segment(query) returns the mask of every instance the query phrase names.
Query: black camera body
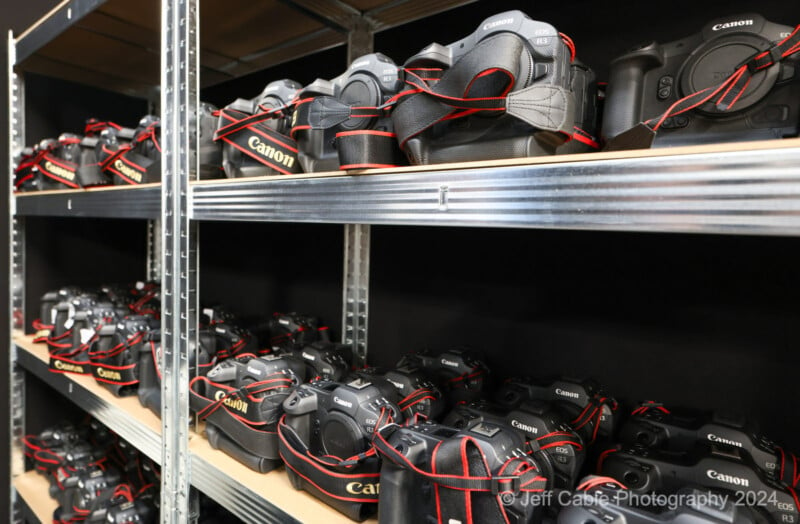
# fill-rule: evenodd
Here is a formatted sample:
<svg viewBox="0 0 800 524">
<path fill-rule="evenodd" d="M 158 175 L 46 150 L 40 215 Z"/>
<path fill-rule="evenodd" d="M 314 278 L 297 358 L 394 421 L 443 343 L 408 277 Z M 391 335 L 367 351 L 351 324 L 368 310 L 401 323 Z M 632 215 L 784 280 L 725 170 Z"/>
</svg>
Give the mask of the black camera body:
<svg viewBox="0 0 800 524">
<path fill-rule="evenodd" d="M 150 350 L 149 345 L 151 338 L 151 333 L 160 329 L 160 322 L 149 315 L 127 315 L 114 322 L 102 326 L 99 330 L 97 338 L 89 350 L 89 358 L 92 364 L 92 373 L 97 381 L 112 391 L 115 396 L 129 396 L 136 392 L 139 382 L 139 367 L 141 360 L 140 356 L 143 350 Z"/>
<path fill-rule="evenodd" d="M 104 130 L 101 134 L 101 139 L 98 144 L 103 152 L 97 156 L 101 161 L 101 167 L 112 178 L 114 185 L 136 185 L 161 181 L 160 119 L 153 115 L 145 115 L 140 121 L 130 144 L 118 145 L 114 149 L 115 135 L 107 134 L 111 130 Z M 105 153 L 104 146 L 111 154 Z"/>
<path fill-rule="evenodd" d="M 295 357 L 305 362 L 307 367 L 306 379 L 311 380 L 317 378 L 334 381 L 341 381 L 350 373 L 353 359 L 351 346 L 329 342 L 318 341 L 292 352 Z"/>
<path fill-rule="evenodd" d="M 287 313 L 281 313 L 275 312 L 269 322 L 270 342 L 272 350 L 276 352 L 285 352 L 299 350 L 317 341 L 330 342 L 329 331 L 327 327 L 322 325 L 320 319 L 311 315 L 293 312 Z"/>
<path fill-rule="evenodd" d="M 67 301 L 81 293 L 79 288 L 72 286 L 67 286 L 55 290 L 47 291 L 40 299 L 40 317 L 32 322 L 33 326 L 36 331 L 34 342 L 46 342 L 47 338 L 55 326 L 57 311 L 55 308 L 59 303 Z"/>
<path fill-rule="evenodd" d="M 382 370 L 374 367 L 359 369 L 350 376 L 371 382 L 381 389 L 385 397 L 396 403 L 403 413 L 404 418 L 414 420 L 415 416 L 421 417 L 425 420 L 439 421 L 446 409 L 446 404 L 441 391 L 427 376 L 421 369 L 408 366 L 403 366 L 388 370 Z"/>
<path fill-rule="evenodd" d="M 325 380 L 299 385 L 282 404 L 286 415 L 283 422 L 278 426 L 280 455 L 286 465 L 289 478 L 296 490 L 305 490 L 354 520 L 362 521 L 374 513 L 377 503 L 380 461 L 372 450 L 371 437 L 383 424 L 401 418 L 400 408 L 382 395 L 381 389 L 371 383 L 357 379 L 345 384 Z"/>
<path fill-rule="evenodd" d="M 690 451 L 700 443 L 719 444 L 735 447 L 746 451 L 764 472 L 771 474 L 777 474 L 780 468 L 780 459 L 774 443 L 757 435 L 753 427 L 742 418 L 728 417 L 721 414 L 686 410 L 664 410 L 650 404 L 643 404 L 622 426 L 620 433 L 620 441 L 630 445 L 638 445 L 670 451 Z"/>
<path fill-rule="evenodd" d="M 679 489 L 677 500 L 688 501 L 674 507 L 649 507 L 636 504 L 628 491 L 611 482 L 595 485 L 591 490 L 575 492 L 569 502 L 558 514 L 557 524 L 584 524 L 588 522 L 601 522 L 609 524 L 756 524 L 763 522 L 746 507 L 735 503 L 711 491 L 689 487 Z"/>
<path fill-rule="evenodd" d="M 299 385 L 284 402 L 283 406 L 286 413 L 286 423 L 293 428 L 303 441 L 308 443 L 312 453 L 343 458 L 352 457 L 369 449 L 372 435 L 383 411 L 391 414 L 393 420 L 401 420 L 401 414 L 399 408 L 384 397 L 380 389 L 370 382 L 357 379 L 347 383 L 341 383 L 325 380 Z"/>
<path fill-rule="evenodd" d="M 422 370 L 444 392 L 449 404 L 452 405 L 477 399 L 488 387 L 488 370 L 480 353 L 474 350 L 462 349 L 455 349 L 446 351 L 436 356 L 426 352 L 409 353 L 403 356 L 396 367 L 412 367 Z"/>
<path fill-rule="evenodd" d="M 64 490 L 57 497 L 61 507 L 56 510 L 54 518 L 68 521 L 75 515 L 80 515 L 83 511 L 85 516 L 94 500 L 107 488 L 119 485 L 121 478 L 119 472 L 113 468 L 94 467 L 69 478 L 64 482 Z M 61 517 L 55 517 L 58 513 Z"/>
<path fill-rule="evenodd" d="M 621 482 L 631 491 L 637 493 L 673 493 L 685 486 L 689 485 L 731 492 L 740 496 L 741 502 L 769 513 L 776 522 L 797 523 L 800 515 L 797 505 L 797 496 L 791 488 L 764 473 L 747 453 L 733 447 L 712 445 L 708 446 L 699 446 L 687 453 L 670 452 L 635 446 L 608 453 L 604 457 L 601 464 L 601 474 L 609 476 Z"/>
<path fill-rule="evenodd" d="M 585 460 L 586 452 L 581 437 L 570 428 L 560 411 L 554 409 L 549 403 L 541 401 L 527 401 L 514 408 L 506 409 L 486 401 L 476 401 L 457 406 L 442 420 L 442 424 L 458 429 L 468 429 L 479 424 L 487 422 L 512 428 L 521 435 L 535 453 L 546 476 L 553 479 L 555 488 L 571 489 L 575 486 Z"/>
<path fill-rule="evenodd" d="M 300 163 L 298 162 L 296 145 L 289 136 L 292 103 L 301 85 L 292 80 L 284 79 L 269 83 L 260 95 L 252 100 L 238 99 L 227 106 L 221 111 L 216 127 L 215 141 L 222 142 L 222 165 L 228 178 L 248 177 L 296 173 L 300 172 Z M 251 121 L 253 116 L 260 114 L 265 117 Z"/>
<path fill-rule="evenodd" d="M 306 162 L 312 169 L 317 167 L 317 163 L 327 165 L 326 161 L 335 154 L 338 159 L 335 169 L 348 169 L 397 166 L 407 164 L 396 142 L 393 123 L 388 108 L 382 107 L 398 94 L 404 85 L 400 70 L 392 59 L 380 53 L 371 53 L 355 59 L 344 73 L 331 81 L 318 79 L 305 90 L 317 94 L 308 109 L 307 119 L 312 130 L 322 130 L 326 141 L 313 140 L 300 142 L 300 148 L 306 158 L 313 159 Z M 334 141 L 330 140 L 330 132 L 334 132 Z"/>
<path fill-rule="evenodd" d="M 409 524 L 421 522 L 451 522 L 466 521 L 466 512 L 470 510 L 476 522 L 503 521 L 516 524 L 540 521 L 542 507 L 516 492 L 525 483 L 512 481 L 515 469 L 527 468 L 538 474 L 541 470 L 538 462 L 532 457 L 525 454 L 522 436 L 505 426 L 486 422 L 461 431 L 445 425 L 429 423 L 400 427 L 389 426 L 379 437 L 402 457 L 396 458 L 386 454 L 378 447 L 383 459 L 380 481 L 379 523 L 384 524 Z M 420 475 L 412 468 L 444 476 L 498 478 L 497 487 L 490 492 L 466 491 L 448 489 L 431 478 Z M 540 490 L 550 486 L 542 476 Z M 513 461 L 515 466 L 507 467 Z"/>
<path fill-rule="evenodd" d="M 442 95 L 459 98 L 495 99 L 497 106 L 485 110 L 480 106 L 450 104 L 423 92 L 401 100 L 393 114 L 399 142 L 412 164 L 420 164 L 551 155 L 573 135 L 576 124 L 592 135 L 596 124 L 596 84 L 593 73 L 584 65 L 572 61 L 570 50 L 552 25 L 531 19 L 523 12 L 515 10 L 499 13 L 484 20 L 472 34 L 447 46 L 436 44 L 427 47 L 406 62 L 407 69 L 431 61 L 445 64 L 446 71 L 432 90 Z M 477 114 L 463 113 L 466 108 L 483 110 Z M 536 105 L 537 111 L 526 111 Z"/>
<path fill-rule="evenodd" d="M 652 43 L 645 44 L 612 61 L 601 134 L 608 140 L 648 119 L 652 119 L 666 112 L 675 102 L 688 95 L 720 84 L 751 57 L 772 47 L 792 32 L 792 27 L 769 22 L 759 15 L 753 13 L 732 16 L 711 21 L 698 34 L 666 44 Z M 800 129 L 800 57 L 794 56 L 755 73 L 746 91 L 730 110 L 722 111 L 714 105 L 715 99 L 695 109 L 666 119 L 654 138 L 654 147 L 735 141 L 772 139 L 797 136 Z"/>
<path fill-rule="evenodd" d="M 93 310 L 98 303 L 96 294 L 82 293 L 63 300 L 55 305 L 52 309 L 53 326 L 46 339 L 49 355 L 49 367 L 52 372 L 60 373 L 91 374 L 88 352 L 89 344 L 96 331 L 92 325 Z M 105 303 L 100 309 L 95 320 L 100 321 L 105 315 L 112 316 L 116 314 L 115 308 L 109 303 Z M 81 324 L 76 323 L 76 316 L 80 312 Z"/>
<path fill-rule="evenodd" d="M 214 366 L 205 376 L 192 380 L 190 406 L 202 418 L 206 420 L 206 430 L 211 446 L 220 449 L 252 469 L 263 473 L 272 470 L 280 464 L 280 460 L 275 429 L 283 413 L 282 404 L 294 387 L 302 382 L 305 374 L 305 364 L 290 356 L 268 355 L 263 357 L 244 356 L 225 360 Z"/>
<path fill-rule="evenodd" d="M 509 408 L 518 406 L 523 402 L 529 400 L 540 400 L 552 403 L 564 412 L 572 429 L 579 433 L 587 444 L 593 443 L 596 439 L 608 439 L 614 435 L 617 419 L 615 412 L 617 405 L 613 398 L 608 397 L 601 386 L 596 381 L 565 378 L 542 380 L 531 377 L 516 377 L 508 380 L 496 391 L 495 400 L 498 404 Z"/>
</svg>

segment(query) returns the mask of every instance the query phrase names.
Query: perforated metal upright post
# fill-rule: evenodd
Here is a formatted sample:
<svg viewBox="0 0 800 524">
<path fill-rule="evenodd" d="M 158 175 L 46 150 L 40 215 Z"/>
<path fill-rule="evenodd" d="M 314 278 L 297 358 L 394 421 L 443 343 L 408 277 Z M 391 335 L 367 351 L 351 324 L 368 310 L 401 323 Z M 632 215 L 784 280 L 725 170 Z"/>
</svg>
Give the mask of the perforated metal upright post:
<svg viewBox="0 0 800 524">
<path fill-rule="evenodd" d="M 342 342 L 352 346 L 355 360 L 358 365 L 366 364 L 367 350 L 368 316 L 369 275 L 370 249 L 370 225 L 348 224 L 345 227 L 344 288 L 343 297 Z"/>
<path fill-rule="evenodd" d="M 159 219 L 147 221 L 147 241 L 146 280 L 151 281 L 160 280 L 162 275 L 161 266 L 163 253 L 162 244 L 161 229 L 162 221 Z"/>
<path fill-rule="evenodd" d="M 343 294 L 342 343 L 352 346 L 355 360 L 360 365 L 365 365 L 367 354 L 368 312 L 370 243 L 371 226 L 359 224 L 345 224 L 344 229 L 344 265 Z M 353 18 L 348 37 L 347 60 L 349 65 L 357 58 L 373 51 L 374 35 L 371 25 L 367 19 L 357 16 Z"/>
<path fill-rule="evenodd" d="M 13 177 L 8 175 L 9 213 L 10 262 L 9 289 L 9 333 L 12 338 L 15 331 L 24 329 L 25 321 L 25 247 L 24 222 L 15 216 L 16 206 Z M 9 343 L 9 392 L 11 455 L 10 462 L 10 479 L 24 472 L 24 452 L 20 438 L 24 435 L 25 422 L 24 373 L 17 366 L 17 355 L 15 343 L 10 338 Z M 14 169 L 14 158 L 23 147 L 25 126 L 24 115 L 24 81 L 13 71 L 16 60 L 16 45 L 11 31 L 8 32 L 7 55 L 8 102 L 9 112 L 8 141 L 9 145 L 7 173 L 12 174 Z M 16 492 L 12 485 L 10 492 L 10 498 L 8 522 L 18 522 L 22 520 L 16 498 Z"/>
<path fill-rule="evenodd" d="M 196 294 L 196 236 L 190 220 L 189 180 L 197 174 L 197 137 L 196 118 L 198 102 L 198 23 L 198 0 L 162 0 L 162 74 L 161 81 L 162 181 L 163 261 L 162 274 L 162 460 L 161 523 L 190 523 L 195 517 L 190 486 L 190 459 L 188 445 L 190 353 L 195 348 L 197 315 Z"/>
</svg>

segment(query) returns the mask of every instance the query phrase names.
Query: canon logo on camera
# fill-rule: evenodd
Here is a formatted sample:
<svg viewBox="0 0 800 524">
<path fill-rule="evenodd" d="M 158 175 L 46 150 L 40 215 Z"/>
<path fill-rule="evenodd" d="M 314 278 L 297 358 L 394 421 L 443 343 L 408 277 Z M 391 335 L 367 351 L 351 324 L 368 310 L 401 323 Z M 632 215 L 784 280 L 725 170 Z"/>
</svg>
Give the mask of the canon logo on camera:
<svg viewBox="0 0 800 524">
<path fill-rule="evenodd" d="M 573 392 L 560 389 L 555 390 L 555 394 L 562 396 L 575 399 L 579 399 L 581 394 Z"/>
<path fill-rule="evenodd" d="M 513 427 L 524 431 L 528 433 L 535 434 L 539 433 L 537 428 L 520 422 L 515 419 L 512 419 L 511 424 Z"/>
<path fill-rule="evenodd" d="M 308 353 L 304 351 L 304 352 L 301 353 L 302 357 L 308 360 L 314 361 L 315 360 L 315 356 Z"/>
<path fill-rule="evenodd" d="M 496 27 L 505 25 L 509 25 L 514 23 L 514 18 L 506 18 L 504 19 L 498 20 L 488 23 L 483 26 L 484 31 L 492 29 Z"/>
<path fill-rule="evenodd" d="M 334 396 L 333 399 L 334 403 L 336 403 L 343 406 L 348 408 L 352 408 L 353 406 L 352 402 L 347 401 L 339 398 L 340 397 Z"/>
<path fill-rule="evenodd" d="M 723 23 L 714 25 L 712 28 L 713 31 L 719 31 L 725 29 L 748 26 L 752 26 L 755 22 L 751 19 L 746 20 L 741 20 Z"/>
<path fill-rule="evenodd" d="M 739 447 L 744 447 L 742 443 L 735 441 L 719 437 L 711 433 L 707 434 L 707 439 L 710 441 L 734 446 Z"/>
<path fill-rule="evenodd" d="M 451 367 L 457 367 L 460 365 L 456 362 L 445 359 L 441 359 L 441 363 L 444 365 Z"/>
<path fill-rule="evenodd" d="M 725 474 L 718 472 L 714 470 L 707 470 L 706 475 L 711 479 L 716 480 L 734 485 L 739 486 L 749 487 L 749 480 L 747 479 Z"/>
</svg>

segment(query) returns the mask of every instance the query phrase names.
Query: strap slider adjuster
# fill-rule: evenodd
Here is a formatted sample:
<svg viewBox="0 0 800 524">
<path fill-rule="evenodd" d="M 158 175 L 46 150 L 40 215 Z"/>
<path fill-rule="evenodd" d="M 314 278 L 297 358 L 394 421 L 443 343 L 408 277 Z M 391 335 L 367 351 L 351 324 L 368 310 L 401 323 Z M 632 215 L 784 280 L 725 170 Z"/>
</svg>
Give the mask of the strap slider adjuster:
<svg viewBox="0 0 800 524">
<path fill-rule="evenodd" d="M 519 494 L 521 487 L 521 480 L 519 476 L 498 476 L 491 479 L 491 491 L 492 495 L 497 495 L 503 493 L 511 493 L 515 495 Z"/>
</svg>

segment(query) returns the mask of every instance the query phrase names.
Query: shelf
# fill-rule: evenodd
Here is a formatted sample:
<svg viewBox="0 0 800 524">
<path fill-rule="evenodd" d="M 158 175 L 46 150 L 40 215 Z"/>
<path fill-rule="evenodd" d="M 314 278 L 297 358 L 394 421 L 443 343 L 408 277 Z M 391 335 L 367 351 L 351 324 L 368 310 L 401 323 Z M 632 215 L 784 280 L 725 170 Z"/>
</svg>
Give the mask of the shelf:
<svg viewBox="0 0 800 524">
<path fill-rule="evenodd" d="M 358 18 L 373 32 L 384 30 L 439 12 L 470 3 L 476 0 L 263 0 L 256 2 L 245 0 L 204 0 L 200 3 L 200 36 L 201 88 L 239 77 L 329 48 L 347 44 L 349 32 Z M 16 39 L 18 64 L 22 70 L 46 75 L 144 98 L 156 98 L 160 77 L 160 36 L 161 2 L 150 0 L 131 2 L 127 0 L 65 0 Z"/>
<path fill-rule="evenodd" d="M 190 449 L 192 456 L 192 484 L 200 490 L 246 522 L 257 523 L 323 522 L 327 524 L 353 524 L 352 520 L 305 492 L 296 490 L 292 486 L 283 468 L 263 474 L 254 471 L 241 464 L 222 452 L 211 447 L 206 438 L 195 434 L 190 440 Z"/>
<path fill-rule="evenodd" d="M 17 350 L 17 363 L 29 372 L 35 375 L 61 394 L 114 431 L 157 463 L 161 463 L 161 420 L 147 409 L 141 406 L 136 396 L 120 398 L 116 397 L 108 390 L 97 383 L 92 376 L 57 374 L 49 371 L 48 362 L 48 352 L 45 344 L 36 344 L 32 342 L 32 336 L 16 335 L 13 340 Z"/>
<path fill-rule="evenodd" d="M 85 189 L 56 190 L 24 193 L 18 193 L 15 199 L 17 216 L 95 217 L 141 219 L 156 219 L 161 217 L 161 188 L 159 184 L 149 184 L 138 186 L 116 186 Z"/>
<path fill-rule="evenodd" d="M 627 231 L 800 235 L 800 138 L 765 142 L 594 154 L 416 167 L 321 176 L 288 176 L 200 182 L 192 186 L 193 220 L 210 220 L 380 224 L 585 229 Z"/>
<path fill-rule="evenodd" d="M 58 506 L 57 501 L 49 496 L 49 482 L 44 476 L 39 474 L 34 471 L 29 471 L 16 477 L 13 479 L 13 485 L 16 490 L 23 507 L 23 515 L 26 521 L 30 522 L 49 523 L 53 521 L 53 514 Z"/>
</svg>

